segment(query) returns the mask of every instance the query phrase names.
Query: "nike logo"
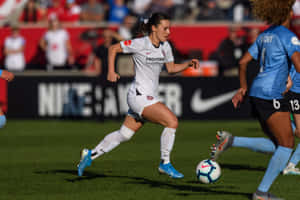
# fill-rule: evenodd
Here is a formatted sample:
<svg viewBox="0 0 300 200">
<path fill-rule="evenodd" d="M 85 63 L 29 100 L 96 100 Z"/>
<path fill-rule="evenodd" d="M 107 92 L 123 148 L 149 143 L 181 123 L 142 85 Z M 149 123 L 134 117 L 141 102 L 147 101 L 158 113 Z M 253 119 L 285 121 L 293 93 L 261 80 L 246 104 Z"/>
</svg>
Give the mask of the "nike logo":
<svg viewBox="0 0 300 200">
<path fill-rule="evenodd" d="M 202 165 L 201 168 L 205 168 L 210 167 L 213 165 Z"/>
<path fill-rule="evenodd" d="M 191 107 L 194 112 L 198 113 L 202 113 L 210 110 L 216 107 L 225 103 L 231 99 L 236 92 L 238 90 L 236 90 L 226 93 L 216 96 L 205 99 L 202 99 L 202 93 L 201 89 L 197 89 L 199 90 L 196 90 L 191 100 Z"/>
</svg>

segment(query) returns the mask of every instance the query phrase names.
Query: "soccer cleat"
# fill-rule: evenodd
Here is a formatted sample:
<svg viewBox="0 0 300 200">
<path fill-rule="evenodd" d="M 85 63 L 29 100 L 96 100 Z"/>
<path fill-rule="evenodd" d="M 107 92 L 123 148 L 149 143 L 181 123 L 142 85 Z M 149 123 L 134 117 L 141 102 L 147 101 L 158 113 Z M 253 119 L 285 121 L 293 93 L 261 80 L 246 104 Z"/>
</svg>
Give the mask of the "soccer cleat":
<svg viewBox="0 0 300 200">
<path fill-rule="evenodd" d="M 78 176 L 82 176 L 83 173 L 85 168 L 88 166 L 90 166 L 92 162 L 91 155 L 91 150 L 85 149 L 83 149 L 81 153 L 81 159 L 79 164 L 77 165 L 78 169 Z"/>
<path fill-rule="evenodd" d="M 300 175 L 300 169 L 295 167 L 291 167 L 287 166 L 282 172 L 283 175 Z"/>
<path fill-rule="evenodd" d="M 212 146 L 211 149 L 211 159 L 216 161 L 220 154 L 232 146 L 233 140 L 233 136 L 229 132 L 223 131 L 218 131 L 216 136 L 217 138 L 217 143 Z"/>
<path fill-rule="evenodd" d="M 172 178 L 179 179 L 184 177 L 184 175 L 179 172 L 173 167 L 171 163 L 163 164 L 163 162 L 161 162 L 158 169 L 160 173 L 163 173 L 168 175 Z"/>
<path fill-rule="evenodd" d="M 284 200 L 284 199 L 276 197 L 276 196 L 271 194 L 267 192 L 266 193 L 258 194 L 258 192 L 255 192 L 252 197 L 252 200 Z"/>
</svg>

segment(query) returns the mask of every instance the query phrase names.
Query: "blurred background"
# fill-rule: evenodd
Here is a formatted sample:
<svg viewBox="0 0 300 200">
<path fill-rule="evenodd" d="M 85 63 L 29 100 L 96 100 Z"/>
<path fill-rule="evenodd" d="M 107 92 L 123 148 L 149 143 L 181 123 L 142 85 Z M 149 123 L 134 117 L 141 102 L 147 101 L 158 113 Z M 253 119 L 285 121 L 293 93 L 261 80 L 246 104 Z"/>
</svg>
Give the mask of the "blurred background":
<svg viewBox="0 0 300 200">
<path fill-rule="evenodd" d="M 250 117 L 247 100 L 241 107 L 241 112 L 234 112 L 230 100 L 235 90 L 239 87 L 238 74 L 238 62 L 242 55 L 255 40 L 259 33 L 268 27 L 265 24 L 254 19 L 251 14 L 250 2 L 246 0 L 1 0 L 0 5 L 0 67 L 16 73 L 16 80 L 8 85 L 5 81 L 0 81 L 0 102 L 8 117 L 15 118 L 49 118 L 86 119 L 120 119 L 127 113 L 126 92 L 134 74 L 133 64 L 130 55 L 118 55 L 116 69 L 121 76 L 120 81 L 116 84 L 111 84 L 106 81 L 107 65 L 107 50 L 110 45 L 123 40 L 127 40 L 136 36 L 139 23 L 150 16 L 154 11 L 166 12 L 171 16 L 172 22 L 170 41 L 176 62 L 180 63 L 192 58 L 200 59 L 200 70 L 188 69 L 180 74 L 168 75 L 164 70 L 161 75 L 160 96 L 161 100 L 176 113 L 178 117 L 185 119 L 246 119 Z M 299 34 L 300 0 L 294 6 L 295 17 L 292 26 L 293 31 Z M 249 84 L 258 71 L 260 66 L 254 61 L 248 68 Z"/>
</svg>

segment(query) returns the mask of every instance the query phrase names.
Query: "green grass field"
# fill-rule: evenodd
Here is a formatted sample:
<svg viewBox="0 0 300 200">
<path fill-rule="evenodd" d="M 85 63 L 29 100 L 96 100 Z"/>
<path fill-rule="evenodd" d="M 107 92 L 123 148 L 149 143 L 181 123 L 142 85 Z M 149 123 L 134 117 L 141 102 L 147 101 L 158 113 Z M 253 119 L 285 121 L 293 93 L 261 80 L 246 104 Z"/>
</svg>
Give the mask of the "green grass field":
<svg viewBox="0 0 300 200">
<path fill-rule="evenodd" d="M 79 159 L 80 150 L 84 147 L 92 148 L 108 133 L 120 127 L 121 122 L 55 121 L 19 121 L 9 120 L 7 126 L 0 131 L 0 200 L 7 200 L 145 200 L 217 200 L 247 200 L 256 189 L 263 175 L 271 155 L 262 154 L 243 149 L 230 149 L 218 160 L 222 168 L 222 177 L 217 183 L 208 185 L 202 184 L 196 181 L 195 169 L 198 162 L 209 157 L 209 146 L 215 142 L 215 130 L 223 129 L 242 136 L 263 136 L 257 121 L 181 121 L 177 133 L 174 149 L 172 153 L 172 161 L 175 167 L 186 176 L 181 180 L 174 180 L 164 175 L 160 175 L 157 170 L 160 156 L 160 135 L 163 128 L 161 126 L 148 123 L 128 142 L 123 144 L 108 154 L 98 159 L 86 171 L 85 176 L 78 178 L 76 166 Z M 293 200 L 299 199 L 300 194 L 299 185 L 300 177 L 280 175 L 271 188 L 271 192 L 286 199 Z"/>
</svg>

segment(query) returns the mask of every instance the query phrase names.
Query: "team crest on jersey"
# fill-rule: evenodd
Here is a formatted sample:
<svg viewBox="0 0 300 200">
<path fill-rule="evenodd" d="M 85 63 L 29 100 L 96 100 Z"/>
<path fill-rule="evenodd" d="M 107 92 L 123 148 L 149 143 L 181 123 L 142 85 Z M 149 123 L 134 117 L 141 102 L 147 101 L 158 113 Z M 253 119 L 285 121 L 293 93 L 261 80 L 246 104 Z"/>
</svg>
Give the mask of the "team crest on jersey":
<svg viewBox="0 0 300 200">
<path fill-rule="evenodd" d="M 124 40 L 124 45 L 127 46 L 131 45 L 132 41 L 130 40 L 126 40 L 125 42 Z"/>
<path fill-rule="evenodd" d="M 154 97 L 150 96 L 147 96 L 148 101 L 149 100 L 153 100 Z"/>
<path fill-rule="evenodd" d="M 296 45 L 300 45 L 300 43 L 297 37 L 292 37 L 292 38 L 291 40 L 292 44 Z"/>
</svg>

